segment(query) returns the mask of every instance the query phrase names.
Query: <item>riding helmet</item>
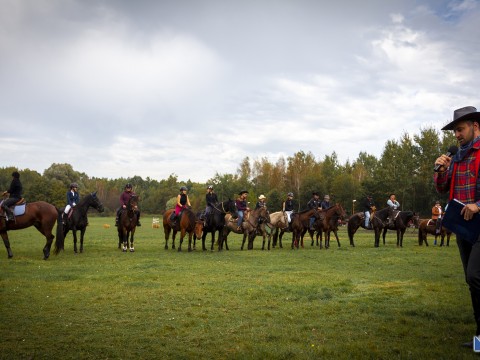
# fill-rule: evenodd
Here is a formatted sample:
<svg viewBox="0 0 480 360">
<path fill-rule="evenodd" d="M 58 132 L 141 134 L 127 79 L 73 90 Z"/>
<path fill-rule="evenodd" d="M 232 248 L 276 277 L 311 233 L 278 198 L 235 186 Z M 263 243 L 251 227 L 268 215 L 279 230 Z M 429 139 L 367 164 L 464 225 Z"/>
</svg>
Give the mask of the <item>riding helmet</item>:
<svg viewBox="0 0 480 360">
<path fill-rule="evenodd" d="M 213 191 L 213 185 L 210 185 L 206 188 L 208 189 L 212 189 Z"/>
<path fill-rule="evenodd" d="M 131 183 L 127 183 L 125 186 L 125 189 L 132 189 L 132 184 Z"/>
<path fill-rule="evenodd" d="M 294 197 L 294 194 L 291 192 L 290 192 L 286 195 L 289 197 Z"/>
<path fill-rule="evenodd" d="M 78 188 L 78 184 L 76 183 L 71 183 L 70 185 L 70 189 L 77 188 Z"/>
<path fill-rule="evenodd" d="M 17 179 L 21 178 L 20 177 L 20 175 L 18 171 L 14 171 L 12 174 L 13 177 Z"/>
<path fill-rule="evenodd" d="M 188 190 L 187 187 L 183 186 L 180 188 L 180 191 L 187 191 Z"/>
</svg>

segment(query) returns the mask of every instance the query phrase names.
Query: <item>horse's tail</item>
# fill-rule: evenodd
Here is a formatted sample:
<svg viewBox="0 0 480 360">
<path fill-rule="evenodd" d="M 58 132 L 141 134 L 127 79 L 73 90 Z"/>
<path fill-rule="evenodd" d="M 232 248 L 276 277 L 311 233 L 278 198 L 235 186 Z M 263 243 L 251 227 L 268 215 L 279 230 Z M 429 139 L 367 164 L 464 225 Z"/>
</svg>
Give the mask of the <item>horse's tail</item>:
<svg viewBox="0 0 480 360">
<path fill-rule="evenodd" d="M 56 209 L 58 214 L 57 217 L 57 221 L 56 238 L 55 243 L 54 254 L 56 255 L 62 250 L 64 250 L 64 238 L 63 225 L 63 221 L 62 216 L 63 212 L 57 208 Z"/>
</svg>

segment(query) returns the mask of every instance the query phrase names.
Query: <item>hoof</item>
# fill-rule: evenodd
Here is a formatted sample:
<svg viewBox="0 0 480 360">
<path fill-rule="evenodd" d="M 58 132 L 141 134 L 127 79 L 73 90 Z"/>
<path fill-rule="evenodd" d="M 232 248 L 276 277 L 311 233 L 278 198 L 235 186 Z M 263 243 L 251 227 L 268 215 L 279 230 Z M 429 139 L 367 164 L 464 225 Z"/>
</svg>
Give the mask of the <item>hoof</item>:
<svg viewBox="0 0 480 360">
<path fill-rule="evenodd" d="M 133 247 L 131 248 L 130 249 L 130 250 L 128 251 L 133 252 L 135 251 Z"/>
<path fill-rule="evenodd" d="M 168 250 L 168 246 L 165 246 L 164 249 L 167 250 Z"/>
</svg>

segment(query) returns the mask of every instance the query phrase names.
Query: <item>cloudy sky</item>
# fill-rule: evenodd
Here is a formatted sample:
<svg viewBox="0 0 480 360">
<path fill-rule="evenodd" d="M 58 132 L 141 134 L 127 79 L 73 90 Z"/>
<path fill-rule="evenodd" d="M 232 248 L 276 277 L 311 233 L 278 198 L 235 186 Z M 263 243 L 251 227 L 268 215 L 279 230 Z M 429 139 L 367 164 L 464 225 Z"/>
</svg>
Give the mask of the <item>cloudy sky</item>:
<svg viewBox="0 0 480 360">
<path fill-rule="evenodd" d="M 439 128 L 451 118 L 454 109 L 468 105 L 480 107 L 480 0 L 370 0 L 366 2 L 350 0 L 329 1 L 317 0 L 151 0 L 0 0 L 0 165 L 43 171 L 53 163 L 70 163 L 74 169 L 90 176 L 111 178 L 139 176 L 160 180 L 174 173 L 182 180 L 205 181 L 218 173 L 234 173 L 243 158 L 257 159 L 265 156 L 272 162 L 301 150 L 313 153 L 319 160 L 335 151 L 341 163 L 355 160 L 361 151 L 380 157 L 386 140 L 398 140 L 403 133 L 418 134 L 423 127 Z"/>
</svg>

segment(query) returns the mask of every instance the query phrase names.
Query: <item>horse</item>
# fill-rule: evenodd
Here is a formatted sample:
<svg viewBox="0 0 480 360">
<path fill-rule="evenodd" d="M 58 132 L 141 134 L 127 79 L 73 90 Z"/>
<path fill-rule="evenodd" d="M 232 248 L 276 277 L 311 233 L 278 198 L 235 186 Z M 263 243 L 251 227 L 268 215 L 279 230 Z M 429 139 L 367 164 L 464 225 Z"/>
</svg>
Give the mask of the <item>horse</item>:
<svg viewBox="0 0 480 360">
<path fill-rule="evenodd" d="M 339 220 L 345 219 L 346 213 L 341 204 L 337 203 L 324 210 L 320 213 L 320 217 L 314 222 L 314 226 L 317 231 L 317 244 L 322 250 L 322 232 L 326 233 L 325 234 L 325 249 L 328 249 L 330 246 L 330 233 L 333 232 L 336 238 L 338 246 L 339 248 L 341 245 L 338 236 L 338 226 Z M 313 230 L 308 230 L 310 235 L 312 239 L 312 247 L 313 245 Z M 318 244 L 318 237 L 320 237 L 320 244 Z"/>
<path fill-rule="evenodd" d="M 165 250 L 168 250 L 168 241 L 170 234 L 173 229 L 172 238 L 172 249 L 175 249 L 175 237 L 177 232 L 180 231 L 180 243 L 178 249 L 180 253 L 184 237 L 188 232 L 189 239 L 188 252 L 192 252 L 192 238 L 195 231 L 199 232 L 195 234 L 199 239 L 202 235 L 201 227 L 195 226 L 202 220 L 197 220 L 194 212 L 188 208 L 183 209 L 174 223 L 170 219 L 171 215 L 176 209 L 170 209 L 165 212 L 163 216 L 163 225 L 165 236 Z"/>
<path fill-rule="evenodd" d="M 138 195 L 132 195 L 129 200 L 126 206 L 126 209 L 122 209 L 119 215 L 117 230 L 118 230 L 118 240 L 119 238 L 118 249 L 122 248 L 122 252 L 126 252 L 129 247 L 129 252 L 134 252 L 134 236 L 137 224 L 138 218 L 137 212 L 138 204 Z M 130 247 L 129 244 L 129 239 L 130 241 Z"/>
<path fill-rule="evenodd" d="M 99 212 L 104 212 L 104 207 L 96 195 L 96 191 L 83 197 L 77 205 L 72 209 L 71 213 L 63 226 L 63 233 L 64 239 L 71 229 L 73 235 L 74 245 L 74 253 L 77 254 L 78 253 L 77 246 L 77 230 L 81 231 L 80 232 L 80 253 L 83 253 L 83 248 L 84 236 L 88 222 L 87 217 L 87 213 L 89 208 L 91 207 L 95 209 Z"/>
<path fill-rule="evenodd" d="M 426 246 L 429 246 L 427 239 L 427 234 L 435 235 L 434 246 L 437 242 L 437 238 L 439 235 L 441 236 L 441 241 L 440 246 L 444 246 L 444 241 L 445 235 L 447 238 L 446 246 L 449 246 L 450 239 L 452 232 L 444 227 L 442 225 L 440 234 L 438 234 L 436 232 L 436 225 L 434 220 L 430 219 L 422 219 L 419 225 L 418 238 L 419 246 L 423 245 L 424 241 Z"/>
<path fill-rule="evenodd" d="M 225 225 L 222 231 L 221 237 L 219 237 L 219 250 L 223 249 L 224 243 L 226 250 L 229 250 L 227 241 L 228 235 L 231 231 L 238 234 L 243 234 L 243 239 L 241 247 L 241 250 L 243 250 L 246 239 L 248 238 L 248 244 L 247 249 L 249 250 L 253 249 L 253 242 L 258 230 L 259 224 L 263 221 L 269 222 L 269 215 L 267 210 L 264 206 L 260 208 L 256 209 L 249 212 L 248 217 L 244 218 L 244 220 L 241 225 L 241 229 L 239 232 L 237 229 L 237 224 L 236 220 L 233 220 L 233 216 L 230 214 L 225 214 Z"/>
<path fill-rule="evenodd" d="M 288 226 L 288 222 L 287 215 L 282 211 L 278 211 L 270 214 L 270 221 L 266 224 L 270 229 L 270 235 L 273 235 L 272 246 L 274 249 L 276 246 L 278 238 L 279 240 L 279 244 L 280 248 L 283 248 L 282 241 L 282 237 L 284 232 L 289 231 Z M 278 235 L 280 231 L 280 236 Z"/>
<path fill-rule="evenodd" d="M 62 212 L 53 205 L 43 201 L 25 203 L 25 210 L 23 214 L 19 214 L 15 216 L 13 221 L 6 221 L 5 215 L 2 209 L 0 213 L 0 234 L 3 240 L 9 260 L 13 257 L 13 253 L 11 249 L 8 234 L 8 230 L 17 230 L 27 228 L 33 225 L 46 239 L 46 243 L 43 249 L 44 260 L 49 259 L 52 242 L 55 237 L 52 232 L 53 226 L 57 223 L 55 248 L 54 252 L 56 256 L 63 249 L 64 243 L 63 233 L 60 225 L 62 222 Z M 17 213 L 18 208 L 24 207 L 20 204 L 14 213 Z"/>
<path fill-rule="evenodd" d="M 300 242 L 302 248 L 304 247 L 303 240 L 303 236 L 309 227 L 310 225 L 310 218 L 314 216 L 317 220 L 320 216 L 320 212 L 315 208 L 314 209 L 310 209 L 302 211 L 293 215 L 291 223 L 292 233 L 293 233 L 292 238 L 292 242 L 291 249 L 299 248 Z"/>
<path fill-rule="evenodd" d="M 396 230 L 397 234 L 397 247 L 403 247 L 403 237 L 409 223 L 416 215 L 413 211 L 400 211 L 394 216 L 393 223 L 392 227 L 387 221 L 387 224 L 384 224 L 383 231 L 383 243 L 385 246 L 385 239 L 387 230 Z"/>
<path fill-rule="evenodd" d="M 213 205 L 211 212 L 205 220 L 205 224 L 203 228 L 202 241 L 202 250 L 207 250 L 205 246 L 205 242 L 207 234 L 211 232 L 211 250 L 215 249 L 214 248 L 215 240 L 215 234 L 218 230 L 219 238 L 220 238 L 222 230 L 225 224 L 225 214 L 231 214 L 235 219 L 238 215 L 235 200 L 228 199 L 228 200 Z"/>
</svg>

